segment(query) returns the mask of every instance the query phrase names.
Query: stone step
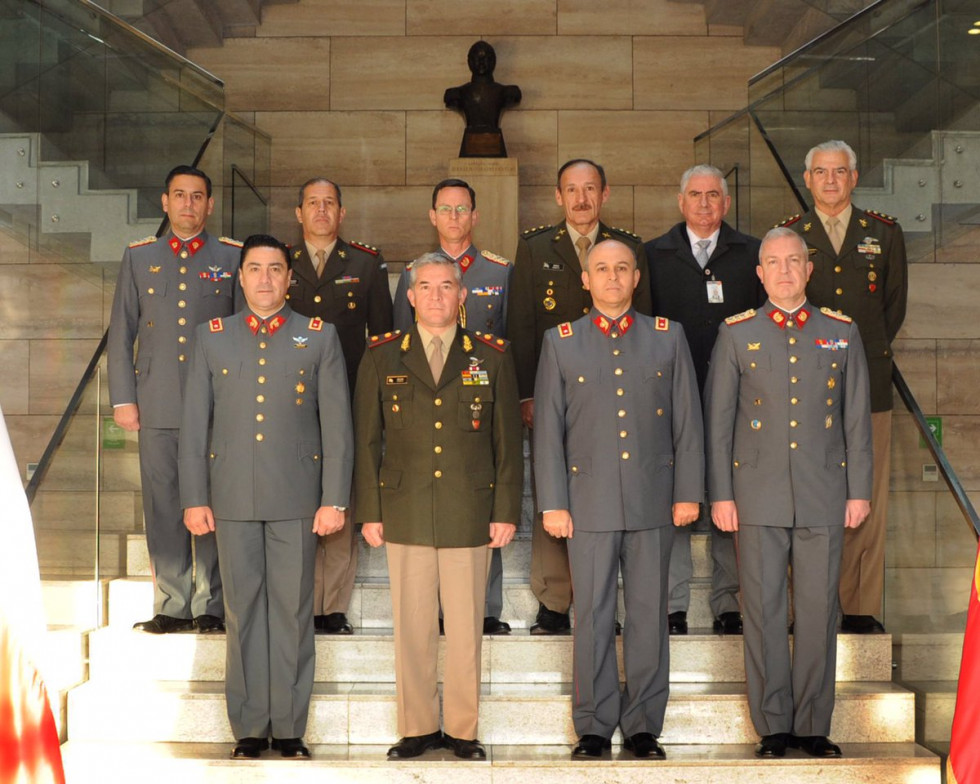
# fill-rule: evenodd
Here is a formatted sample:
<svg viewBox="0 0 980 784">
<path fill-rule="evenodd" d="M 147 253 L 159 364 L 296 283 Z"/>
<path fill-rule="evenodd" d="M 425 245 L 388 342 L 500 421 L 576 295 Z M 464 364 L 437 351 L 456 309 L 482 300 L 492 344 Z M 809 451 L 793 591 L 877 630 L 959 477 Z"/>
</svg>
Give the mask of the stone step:
<svg viewBox="0 0 980 784">
<path fill-rule="evenodd" d="M 121 744 L 71 741 L 61 748 L 68 781 L 90 781 L 95 775 L 102 784 L 131 784 L 138 769 L 140 782 L 168 784 L 240 784 L 245 779 L 251 784 L 284 780 L 321 784 L 326 781 L 356 781 L 360 784 L 415 784 L 420 781 L 436 783 L 465 781 L 469 784 L 523 784 L 532 780 L 540 784 L 632 784 L 657 778 L 675 784 L 764 784 L 768 783 L 817 784 L 831 780 L 836 784 L 866 784 L 870 782 L 914 782 L 918 784 L 939 784 L 942 778 L 938 756 L 913 743 L 842 743 L 842 760 L 815 760 L 791 749 L 784 760 L 760 760 L 754 757 L 751 743 L 720 746 L 668 745 L 666 762 L 639 761 L 616 746 L 605 760 L 571 762 L 567 745 L 535 747 L 489 744 L 487 762 L 461 762 L 445 751 L 429 752 L 423 757 L 406 763 L 386 762 L 384 745 L 312 745 L 313 760 L 299 763 L 286 762 L 268 753 L 257 762 L 231 761 L 228 743 L 161 743 Z"/>
<path fill-rule="evenodd" d="M 901 682 L 958 680 L 959 674 L 964 636 L 962 632 L 930 632 L 928 633 L 904 633 L 894 636 L 894 642 L 896 666 L 895 677 Z"/>
<path fill-rule="evenodd" d="M 59 733 L 59 737 L 63 742 L 67 737 L 67 703 L 70 690 L 88 679 L 88 631 L 80 628 L 68 626 L 48 627 L 37 665 L 48 692 L 49 699 Z"/>
<path fill-rule="evenodd" d="M 100 609 L 104 593 L 104 585 L 94 580 L 60 579 L 42 579 L 42 595 L 47 623 L 51 626 L 62 626 L 88 628 L 94 628 L 100 625 Z"/>
<path fill-rule="evenodd" d="M 107 627 L 90 633 L 91 679 L 105 682 L 116 678 L 134 681 L 223 681 L 225 670 L 225 636 L 185 633 L 157 636 L 118 627 Z M 483 638 L 482 681 L 488 684 L 558 683 L 572 681 L 572 637 L 532 636 L 520 630 L 509 635 Z M 394 643 L 390 631 L 383 633 L 373 633 L 348 636 L 316 635 L 316 682 L 394 681 Z M 710 635 L 671 637 L 671 679 L 673 683 L 744 682 L 745 673 L 741 638 Z M 888 636 L 842 635 L 838 637 L 837 681 L 888 681 L 891 676 L 891 644 Z M 620 666 L 622 662 L 621 637 L 617 644 Z M 445 647 L 440 645 L 440 661 Z"/>
<path fill-rule="evenodd" d="M 134 688 L 132 681 L 92 681 L 69 692 L 68 737 L 72 740 L 200 742 L 233 742 L 227 718 L 223 682 L 155 682 Z M 482 687 L 479 736 L 486 743 L 530 746 L 569 743 L 576 739 L 571 719 L 571 683 L 552 684 L 487 684 Z M 312 744 L 383 744 L 397 741 L 395 686 L 391 683 L 333 682 L 315 684 L 306 738 Z M 672 684 L 662 739 L 664 743 L 751 743 L 756 741 L 742 683 L 714 683 L 710 684 Z M 914 743 L 914 693 L 889 682 L 839 683 L 831 735 L 855 743 Z"/>
<path fill-rule="evenodd" d="M 957 680 L 946 681 L 923 681 L 907 682 L 906 686 L 914 692 L 916 703 L 916 737 L 919 741 L 932 747 L 949 742 L 951 735 L 951 728 L 956 702 Z"/>
<path fill-rule="evenodd" d="M 149 578 L 110 579 L 108 586 L 109 598 L 108 623 L 114 626 L 131 627 L 133 623 L 150 618 L 153 614 L 152 584 Z M 355 584 L 347 614 L 354 628 L 373 629 L 388 629 L 392 627 L 391 607 L 389 587 L 385 578 L 384 582 L 362 582 Z M 527 629 L 534 621 L 539 605 L 524 577 L 520 583 L 507 578 L 504 584 L 504 607 L 501 617 L 517 629 Z M 713 619 L 708 607 L 710 584 L 702 578 L 691 581 L 691 601 L 688 617 L 690 630 L 710 632 Z M 625 616 L 620 589 L 619 606 L 619 619 Z"/>
</svg>

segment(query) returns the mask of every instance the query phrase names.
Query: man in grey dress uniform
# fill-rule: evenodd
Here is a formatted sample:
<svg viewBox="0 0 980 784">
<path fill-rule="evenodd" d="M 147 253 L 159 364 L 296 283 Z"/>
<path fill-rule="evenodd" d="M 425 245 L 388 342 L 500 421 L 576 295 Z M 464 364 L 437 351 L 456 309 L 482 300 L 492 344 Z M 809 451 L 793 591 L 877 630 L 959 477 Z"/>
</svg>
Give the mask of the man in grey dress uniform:
<svg viewBox="0 0 980 784">
<path fill-rule="evenodd" d="M 513 267 L 510 261 L 488 250 L 478 250 L 473 243 L 472 233 L 479 220 L 475 191 L 462 179 L 445 179 L 434 187 L 429 218 L 439 237 L 439 251 L 455 262 L 460 268 L 467 291 L 466 300 L 460 308 L 460 325 L 469 330 L 499 337 L 507 335 L 507 305 Z M 511 626 L 500 618 L 503 607 L 503 571 L 501 550 L 496 548 L 492 550 L 484 618 L 484 634 L 510 634 Z M 411 331 L 415 322 L 414 309 L 407 298 L 410 264 L 406 266 L 399 280 L 394 300 L 395 328 L 403 332 Z"/>
<path fill-rule="evenodd" d="M 300 317 L 284 303 L 290 277 L 288 248 L 270 236 L 254 235 L 243 246 L 239 279 L 247 305 L 239 314 L 200 325 L 186 387 L 180 438 L 179 467 L 185 526 L 197 536 L 216 532 L 225 595 L 227 634 L 225 690 L 229 720 L 237 741 L 232 758 L 256 759 L 268 746 L 268 737 L 284 758 L 309 758 L 309 752 L 303 741 L 314 678 L 313 589 L 316 535 L 328 535 L 341 529 L 350 493 L 353 459 L 353 436 L 344 358 L 335 328 L 318 317 Z"/>
<path fill-rule="evenodd" d="M 567 540 L 575 602 L 573 722 L 580 739 L 573 757 L 600 758 L 618 724 L 623 731 L 624 747 L 640 758 L 666 758 L 660 741 L 669 690 L 669 644 L 667 614 L 667 579 L 674 528 L 696 521 L 704 491 L 704 439 L 701 408 L 695 373 L 683 328 L 665 318 L 643 316 L 632 307 L 632 294 L 640 279 L 632 248 L 610 239 L 590 250 L 582 277 L 595 305 L 588 315 L 546 332 L 535 382 L 534 458 L 537 499 L 547 534 Z M 626 609 L 623 635 L 626 688 L 620 695 L 614 631 L 620 568 Z"/>
<path fill-rule="evenodd" d="M 192 353 L 195 327 L 200 323 L 233 313 L 241 242 L 210 236 L 204 229 L 214 205 L 210 180 L 204 172 L 189 166 L 177 166 L 168 174 L 161 200 L 171 228 L 160 238 L 151 237 L 131 244 L 123 256 L 113 301 L 108 338 L 108 367 L 110 396 L 116 423 L 127 431 L 139 431 L 139 455 L 146 539 L 154 581 L 154 618 L 135 624 L 134 628 L 155 634 L 187 630 L 196 626 L 200 632 L 223 632 L 223 605 L 214 536 L 198 536 L 192 553 L 192 539 L 182 523 L 177 465 L 177 454 L 183 382 Z"/>
<path fill-rule="evenodd" d="M 759 240 L 737 231 L 724 221 L 732 201 L 722 172 L 713 166 L 698 164 L 683 173 L 677 202 L 685 220 L 645 245 L 650 274 L 654 313 L 680 323 L 687 337 L 702 396 L 710 357 L 720 324 L 728 316 L 759 306 L 766 298 L 757 274 Z M 733 536 L 716 529 L 710 533 L 710 552 L 712 564 L 710 606 L 714 618 L 713 631 L 726 634 L 741 634 L 742 626 L 738 597 L 738 580 Z M 688 630 L 687 613 L 690 603 L 693 566 L 691 551 L 691 526 L 677 530 L 671 556 L 668 607 L 671 634 L 686 634 Z M 711 529 L 709 506 L 705 504 L 699 526 L 703 521 Z"/>
<path fill-rule="evenodd" d="M 392 329 L 392 304 L 386 264 L 380 252 L 372 246 L 339 238 L 339 230 L 346 214 L 339 185 L 322 177 L 309 179 L 300 189 L 296 217 L 303 230 L 302 241 L 291 250 L 292 274 L 286 298 L 294 312 L 310 317 L 317 316 L 336 327 L 344 354 L 351 396 L 358 366 L 365 349 L 367 334 L 382 334 Z M 337 533 L 320 539 L 317 555 L 314 596 L 314 625 L 317 632 L 329 634 L 352 634 L 353 628 L 346 616 L 357 571 L 357 539 L 349 509 L 344 527 Z"/>
<path fill-rule="evenodd" d="M 844 531 L 859 526 L 869 513 L 872 475 L 871 417 L 868 367 L 857 325 L 847 316 L 826 308 L 817 311 L 805 297 L 806 284 L 813 267 L 803 238 L 787 228 L 775 228 L 763 238 L 758 271 L 769 298 L 760 311 L 751 310 L 728 318 L 721 328 L 712 355 L 706 388 L 705 411 L 708 442 L 708 484 L 713 520 L 721 530 L 736 532 L 744 624 L 744 653 L 750 715 L 761 740 L 755 750 L 759 757 L 782 757 L 788 745 L 818 757 L 839 757 L 842 750 L 828 739 L 835 698 L 838 587 Z M 794 654 L 790 656 L 788 636 L 787 567 L 793 570 Z"/>
</svg>

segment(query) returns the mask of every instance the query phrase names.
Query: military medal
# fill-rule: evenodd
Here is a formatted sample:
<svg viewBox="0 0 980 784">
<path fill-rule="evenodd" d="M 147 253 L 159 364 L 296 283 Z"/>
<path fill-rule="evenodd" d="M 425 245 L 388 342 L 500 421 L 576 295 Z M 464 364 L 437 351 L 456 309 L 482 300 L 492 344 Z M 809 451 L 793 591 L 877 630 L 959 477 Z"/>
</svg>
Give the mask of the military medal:
<svg viewBox="0 0 980 784">
<path fill-rule="evenodd" d="M 295 387 L 295 391 L 299 394 L 303 394 L 305 391 L 305 384 L 302 382 L 298 382 Z"/>
<path fill-rule="evenodd" d="M 543 299 L 542 304 L 546 310 L 551 311 L 555 309 L 557 303 L 553 297 L 549 296 Z"/>
<path fill-rule="evenodd" d="M 836 385 L 836 381 L 835 378 L 831 377 L 829 379 L 828 377 L 827 385 L 828 389 L 834 389 Z"/>
<path fill-rule="evenodd" d="M 482 405 L 479 401 L 479 398 L 476 398 L 476 401 L 470 405 L 470 407 L 472 414 L 472 424 L 473 430 L 478 430 L 480 426 L 480 417 L 482 410 Z"/>
<path fill-rule="evenodd" d="M 470 356 L 469 359 L 470 364 L 468 368 L 462 372 L 461 377 L 464 386 L 489 386 L 490 382 L 488 372 L 480 367 L 483 360 L 474 356 Z"/>
<path fill-rule="evenodd" d="M 758 419 L 753 419 L 751 422 L 751 427 L 753 430 L 757 430 L 761 429 L 762 424 L 760 420 Z"/>
</svg>

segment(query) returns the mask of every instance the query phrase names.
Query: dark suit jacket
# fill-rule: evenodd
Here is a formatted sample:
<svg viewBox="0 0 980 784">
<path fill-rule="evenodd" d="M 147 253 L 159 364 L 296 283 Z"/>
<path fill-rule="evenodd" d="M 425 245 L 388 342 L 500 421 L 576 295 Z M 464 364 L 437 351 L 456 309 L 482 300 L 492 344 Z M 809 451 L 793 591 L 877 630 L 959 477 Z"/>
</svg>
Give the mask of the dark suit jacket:
<svg viewBox="0 0 980 784">
<path fill-rule="evenodd" d="M 685 224 L 681 222 L 672 227 L 667 233 L 644 244 L 650 275 L 650 282 L 654 314 L 681 323 L 690 348 L 700 390 L 703 394 L 711 353 L 721 324 L 727 317 L 761 305 L 766 299 L 765 291 L 756 273 L 760 240 L 737 231 L 726 223 L 722 223 L 717 244 L 706 268 L 702 270 L 693 254 Z M 708 281 L 721 282 L 723 302 L 708 302 Z"/>
</svg>

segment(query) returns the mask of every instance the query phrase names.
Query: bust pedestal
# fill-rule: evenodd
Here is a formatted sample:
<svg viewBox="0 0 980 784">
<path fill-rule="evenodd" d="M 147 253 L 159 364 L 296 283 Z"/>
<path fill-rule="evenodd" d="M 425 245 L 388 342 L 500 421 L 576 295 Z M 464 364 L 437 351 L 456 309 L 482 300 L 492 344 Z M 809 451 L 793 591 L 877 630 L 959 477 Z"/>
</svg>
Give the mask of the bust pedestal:
<svg viewBox="0 0 980 784">
<path fill-rule="evenodd" d="M 479 222 L 474 231 L 474 242 L 479 250 L 485 249 L 514 261 L 518 236 L 518 163 L 516 158 L 466 158 L 450 159 L 448 176 L 464 180 L 469 183 L 476 193 Z"/>
</svg>

